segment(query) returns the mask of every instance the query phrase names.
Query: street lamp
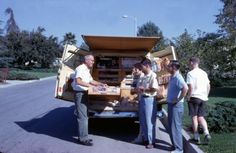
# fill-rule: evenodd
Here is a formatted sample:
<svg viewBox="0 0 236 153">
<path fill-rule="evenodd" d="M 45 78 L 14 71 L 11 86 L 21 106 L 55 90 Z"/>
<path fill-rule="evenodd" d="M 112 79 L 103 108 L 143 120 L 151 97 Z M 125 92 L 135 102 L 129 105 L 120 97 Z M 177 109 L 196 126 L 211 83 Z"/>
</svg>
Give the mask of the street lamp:
<svg viewBox="0 0 236 153">
<path fill-rule="evenodd" d="M 122 18 L 131 18 L 134 22 L 134 35 L 137 36 L 137 18 L 134 16 L 123 15 Z"/>
</svg>

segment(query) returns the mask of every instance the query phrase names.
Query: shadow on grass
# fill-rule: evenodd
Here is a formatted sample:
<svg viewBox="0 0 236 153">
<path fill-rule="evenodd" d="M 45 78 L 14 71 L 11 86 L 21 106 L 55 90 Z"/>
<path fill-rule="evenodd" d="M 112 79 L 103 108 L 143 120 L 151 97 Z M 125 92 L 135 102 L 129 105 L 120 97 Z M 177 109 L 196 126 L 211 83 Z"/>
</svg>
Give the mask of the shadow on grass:
<svg viewBox="0 0 236 153">
<path fill-rule="evenodd" d="M 215 88 L 211 89 L 210 96 L 215 97 L 223 97 L 232 98 L 236 98 L 236 87 L 222 87 L 220 88 Z"/>
</svg>

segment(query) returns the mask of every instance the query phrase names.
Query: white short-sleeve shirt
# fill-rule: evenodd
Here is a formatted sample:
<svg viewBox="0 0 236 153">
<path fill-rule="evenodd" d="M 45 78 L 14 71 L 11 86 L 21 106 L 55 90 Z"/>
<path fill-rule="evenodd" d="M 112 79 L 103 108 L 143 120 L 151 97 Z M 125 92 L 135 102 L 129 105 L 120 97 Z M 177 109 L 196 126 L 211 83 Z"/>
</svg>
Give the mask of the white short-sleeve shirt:
<svg viewBox="0 0 236 153">
<path fill-rule="evenodd" d="M 81 78 L 82 81 L 86 83 L 91 83 L 89 82 L 93 81 L 93 79 L 91 75 L 90 70 L 85 64 L 82 64 L 80 65 L 76 68 L 74 78 L 72 84 L 73 90 L 78 91 L 84 91 L 88 90 L 88 87 L 82 86 L 78 84 L 77 83 L 77 78 Z"/>
<path fill-rule="evenodd" d="M 208 76 L 206 72 L 199 68 L 194 68 L 194 69 L 189 72 L 188 71 L 187 77 L 187 81 L 186 79 L 187 84 L 191 84 L 192 86 L 192 95 L 189 96 L 193 97 L 198 98 L 202 100 L 207 101 L 208 99 L 208 91 L 207 89 L 210 82 L 208 78 Z"/>
<path fill-rule="evenodd" d="M 155 77 L 157 77 L 155 73 L 152 70 L 149 74 L 141 76 L 141 77 L 138 82 L 137 85 L 137 87 L 142 86 L 145 88 L 151 88 L 158 89 L 159 86 L 158 85 L 157 78 Z M 142 95 L 151 96 L 156 96 L 157 92 L 146 92 L 142 93 Z"/>
</svg>

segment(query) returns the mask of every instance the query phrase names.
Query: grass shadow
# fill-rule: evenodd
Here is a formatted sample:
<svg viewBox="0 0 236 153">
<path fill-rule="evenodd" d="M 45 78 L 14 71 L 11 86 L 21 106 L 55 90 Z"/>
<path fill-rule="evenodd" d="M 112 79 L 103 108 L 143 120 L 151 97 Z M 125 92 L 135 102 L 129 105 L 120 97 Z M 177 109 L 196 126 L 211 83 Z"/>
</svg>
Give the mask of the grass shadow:
<svg viewBox="0 0 236 153">
<path fill-rule="evenodd" d="M 235 95 L 236 91 L 236 87 L 221 87 L 219 88 L 215 88 L 211 89 L 210 94 L 210 96 L 215 97 L 223 97 L 232 98 L 236 98 L 236 93 Z"/>
</svg>

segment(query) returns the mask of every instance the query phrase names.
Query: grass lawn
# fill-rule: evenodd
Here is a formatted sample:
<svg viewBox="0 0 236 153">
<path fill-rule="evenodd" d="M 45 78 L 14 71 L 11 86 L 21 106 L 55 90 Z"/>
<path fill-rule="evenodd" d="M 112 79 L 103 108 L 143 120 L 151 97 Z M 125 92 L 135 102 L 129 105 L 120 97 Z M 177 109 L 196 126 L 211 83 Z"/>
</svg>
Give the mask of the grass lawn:
<svg viewBox="0 0 236 153">
<path fill-rule="evenodd" d="M 36 77 L 40 78 L 44 78 L 47 77 L 54 76 L 58 73 L 54 72 L 41 72 L 27 71 L 23 71 L 32 75 L 38 76 Z"/>
<path fill-rule="evenodd" d="M 200 145 L 200 148 L 206 153 L 236 153 L 236 133 L 232 133 L 216 134 L 212 133 L 211 135 L 212 137 L 212 141 L 207 145 Z"/>
<path fill-rule="evenodd" d="M 13 80 L 27 80 L 38 79 L 47 77 L 54 76 L 57 74 L 57 70 L 55 69 L 34 69 L 30 70 L 14 69 L 10 69 L 8 76 L 8 79 Z"/>
<path fill-rule="evenodd" d="M 236 153 L 236 133 L 224 133 L 220 134 L 212 133 L 211 132 L 212 140 L 209 145 L 200 145 L 199 147 L 206 153 Z M 232 101 L 236 103 L 236 87 L 226 87 L 222 88 L 212 89 L 211 93 L 209 98 L 208 105 L 213 107 L 215 103 L 218 103 L 226 101 Z M 188 129 L 187 130 L 191 127 L 191 120 L 189 116 L 188 115 L 188 107 L 186 101 L 185 103 L 185 110 L 183 119 L 184 129 Z M 203 137 L 200 139 L 203 140 Z"/>
</svg>

